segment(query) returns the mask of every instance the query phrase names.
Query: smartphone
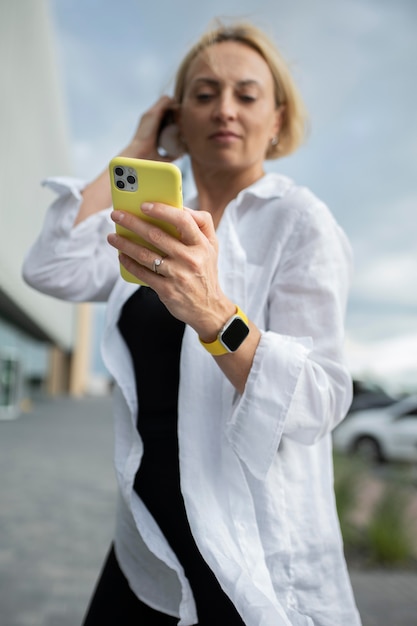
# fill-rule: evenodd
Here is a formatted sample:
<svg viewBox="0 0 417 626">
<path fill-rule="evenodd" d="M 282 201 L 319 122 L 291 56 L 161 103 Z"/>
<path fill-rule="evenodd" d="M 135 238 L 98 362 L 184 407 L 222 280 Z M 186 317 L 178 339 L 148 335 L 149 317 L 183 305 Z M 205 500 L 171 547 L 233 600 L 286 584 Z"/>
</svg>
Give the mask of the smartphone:
<svg viewBox="0 0 417 626">
<path fill-rule="evenodd" d="M 171 163 L 121 157 L 116 157 L 111 160 L 109 165 L 113 205 L 114 209 L 130 212 L 149 222 L 153 223 L 172 235 L 178 237 L 178 231 L 172 224 L 147 216 L 140 209 L 142 202 L 159 202 L 170 205 L 181 210 L 183 209 L 181 170 L 175 165 Z M 161 251 L 137 235 L 117 224 L 115 232 L 152 250 L 158 255 L 164 256 Z M 145 284 L 120 265 L 121 275 L 126 281 L 144 285 Z"/>
</svg>

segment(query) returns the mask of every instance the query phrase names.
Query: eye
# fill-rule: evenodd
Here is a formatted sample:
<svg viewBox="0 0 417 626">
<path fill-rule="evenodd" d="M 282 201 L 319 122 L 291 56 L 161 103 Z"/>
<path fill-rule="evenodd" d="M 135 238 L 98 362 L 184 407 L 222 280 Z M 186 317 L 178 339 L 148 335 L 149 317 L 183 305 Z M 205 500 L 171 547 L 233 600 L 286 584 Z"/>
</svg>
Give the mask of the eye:
<svg viewBox="0 0 417 626">
<path fill-rule="evenodd" d="M 195 97 L 198 102 L 202 102 L 202 103 L 210 101 L 214 96 L 214 94 L 210 92 L 200 92 L 195 95 Z"/>
<path fill-rule="evenodd" d="M 239 98 L 242 102 L 247 103 L 252 103 L 256 101 L 256 96 L 250 94 L 246 94 L 244 93 L 239 95 Z"/>
</svg>

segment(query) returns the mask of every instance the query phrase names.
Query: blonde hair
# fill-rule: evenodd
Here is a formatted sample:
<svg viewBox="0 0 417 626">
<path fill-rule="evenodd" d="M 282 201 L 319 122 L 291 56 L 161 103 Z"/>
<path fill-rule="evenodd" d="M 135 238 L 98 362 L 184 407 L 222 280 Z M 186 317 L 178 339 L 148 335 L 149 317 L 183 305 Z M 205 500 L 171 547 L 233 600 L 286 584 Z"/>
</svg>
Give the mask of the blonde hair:
<svg viewBox="0 0 417 626">
<path fill-rule="evenodd" d="M 292 77 L 287 64 L 271 39 L 260 29 L 250 23 L 240 22 L 230 26 L 226 26 L 219 22 L 217 26 L 205 32 L 184 57 L 177 71 L 174 89 L 174 98 L 180 105 L 184 97 L 188 71 L 194 59 L 203 51 L 213 45 L 224 42 L 231 41 L 240 43 L 254 49 L 266 62 L 271 72 L 274 85 L 276 107 L 283 106 L 284 108 L 278 144 L 269 146 L 266 155 L 266 159 L 273 159 L 285 156 L 295 151 L 304 140 L 306 135 L 307 113 L 304 104 Z"/>
</svg>

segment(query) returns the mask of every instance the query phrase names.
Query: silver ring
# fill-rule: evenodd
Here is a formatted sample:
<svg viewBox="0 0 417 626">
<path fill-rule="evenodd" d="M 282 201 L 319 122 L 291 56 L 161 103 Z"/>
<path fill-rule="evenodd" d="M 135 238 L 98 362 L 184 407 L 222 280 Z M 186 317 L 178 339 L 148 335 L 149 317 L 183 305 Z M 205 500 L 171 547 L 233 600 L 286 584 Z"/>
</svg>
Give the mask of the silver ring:
<svg viewBox="0 0 417 626">
<path fill-rule="evenodd" d="M 162 265 L 163 261 L 163 259 L 157 258 L 153 261 L 153 265 L 152 268 L 154 273 L 158 274 L 158 268 Z"/>
</svg>

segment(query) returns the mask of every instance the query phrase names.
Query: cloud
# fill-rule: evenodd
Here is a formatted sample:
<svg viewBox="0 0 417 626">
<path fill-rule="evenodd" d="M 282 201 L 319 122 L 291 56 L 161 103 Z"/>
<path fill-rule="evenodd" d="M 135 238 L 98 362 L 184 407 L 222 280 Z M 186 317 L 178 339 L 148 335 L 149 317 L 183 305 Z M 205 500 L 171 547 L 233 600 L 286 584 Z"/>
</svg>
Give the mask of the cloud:
<svg viewBox="0 0 417 626">
<path fill-rule="evenodd" d="M 408 392 L 417 393 L 417 361 L 415 357 L 417 353 L 417 334 L 413 333 L 379 342 L 356 342 L 349 339 L 346 344 L 348 363 L 351 372 L 354 378 L 376 381 L 393 393 Z"/>
<path fill-rule="evenodd" d="M 354 285 L 354 293 L 357 298 L 364 300 L 370 300 L 379 304 L 387 304 L 387 302 L 395 302 L 398 308 L 409 307 L 413 308 L 417 315 L 417 256 L 414 252 L 394 254 L 371 259 L 367 264 L 363 264 L 361 270 L 357 275 Z"/>
</svg>

